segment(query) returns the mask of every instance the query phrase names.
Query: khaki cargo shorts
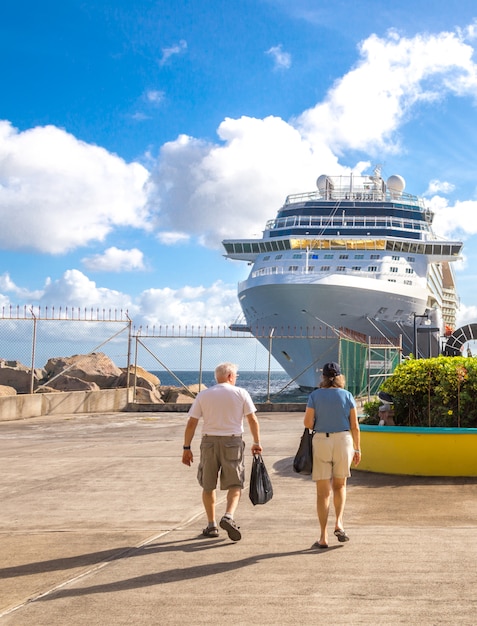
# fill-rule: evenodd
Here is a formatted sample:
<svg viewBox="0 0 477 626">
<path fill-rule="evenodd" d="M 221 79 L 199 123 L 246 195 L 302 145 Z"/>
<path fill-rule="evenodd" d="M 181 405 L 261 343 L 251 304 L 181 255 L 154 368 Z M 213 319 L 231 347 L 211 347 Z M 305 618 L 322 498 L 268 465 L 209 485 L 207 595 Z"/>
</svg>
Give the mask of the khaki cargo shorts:
<svg viewBox="0 0 477 626">
<path fill-rule="evenodd" d="M 227 490 L 233 487 L 238 487 L 243 488 L 245 479 L 244 456 L 244 450 L 245 444 L 241 436 L 221 436 L 203 435 L 200 446 L 200 459 L 197 476 L 198 482 L 204 490 L 209 491 L 216 489 L 218 478 L 220 472 L 220 490 Z"/>
</svg>

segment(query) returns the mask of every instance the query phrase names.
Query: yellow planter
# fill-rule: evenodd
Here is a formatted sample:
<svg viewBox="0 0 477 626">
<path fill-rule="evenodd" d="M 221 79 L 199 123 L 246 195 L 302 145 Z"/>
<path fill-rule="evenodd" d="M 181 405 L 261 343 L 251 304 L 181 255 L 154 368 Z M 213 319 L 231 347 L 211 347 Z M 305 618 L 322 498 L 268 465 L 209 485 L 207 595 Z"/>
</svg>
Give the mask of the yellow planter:
<svg viewBox="0 0 477 626">
<path fill-rule="evenodd" d="M 361 437 L 362 461 L 357 469 L 372 472 L 390 474 L 430 476 L 477 476 L 477 429 L 465 428 L 438 428 L 371 426 L 361 424 Z"/>
</svg>

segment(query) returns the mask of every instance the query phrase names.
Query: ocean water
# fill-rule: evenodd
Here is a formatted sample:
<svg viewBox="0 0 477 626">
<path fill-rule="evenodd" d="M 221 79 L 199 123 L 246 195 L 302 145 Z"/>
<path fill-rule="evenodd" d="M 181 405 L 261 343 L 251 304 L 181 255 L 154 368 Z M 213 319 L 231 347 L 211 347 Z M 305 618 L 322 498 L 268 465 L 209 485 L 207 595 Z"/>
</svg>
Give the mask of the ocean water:
<svg viewBox="0 0 477 626">
<path fill-rule="evenodd" d="M 270 372 L 270 384 L 268 380 L 268 372 L 264 371 L 246 371 L 240 370 L 236 385 L 244 388 L 248 391 L 255 402 L 264 402 L 269 400 L 273 403 L 292 402 L 306 402 L 307 395 L 302 393 L 296 383 L 291 383 L 290 378 L 285 372 Z M 179 370 L 174 372 L 174 375 L 165 370 L 151 372 L 160 379 L 161 385 L 170 386 L 190 385 L 199 383 L 199 372 Z M 215 384 L 214 371 L 202 371 L 202 382 L 207 388 Z"/>
</svg>

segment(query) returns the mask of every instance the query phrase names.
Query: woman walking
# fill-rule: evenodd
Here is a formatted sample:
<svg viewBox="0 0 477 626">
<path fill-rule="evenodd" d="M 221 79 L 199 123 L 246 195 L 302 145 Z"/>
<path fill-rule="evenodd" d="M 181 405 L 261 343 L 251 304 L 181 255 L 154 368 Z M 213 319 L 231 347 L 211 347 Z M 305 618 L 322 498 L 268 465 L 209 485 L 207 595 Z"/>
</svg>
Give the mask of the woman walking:
<svg viewBox="0 0 477 626">
<path fill-rule="evenodd" d="M 320 386 L 309 395 L 303 426 L 316 432 L 313 438 L 313 464 L 312 479 L 316 482 L 317 496 L 317 510 L 320 527 L 320 537 L 313 547 L 328 548 L 328 533 L 327 526 L 332 492 L 335 515 L 335 523 L 334 534 L 340 542 L 346 542 L 350 539 L 344 529 L 343 517 L 346 500 L 346 484 L 352 462 L 357 466 L 361 460 L 360 433 L 355 400 L 351 393 L 344 389 L 345 381 L 338 364 L 333 362 L 324 364 Z"/>
</svg>

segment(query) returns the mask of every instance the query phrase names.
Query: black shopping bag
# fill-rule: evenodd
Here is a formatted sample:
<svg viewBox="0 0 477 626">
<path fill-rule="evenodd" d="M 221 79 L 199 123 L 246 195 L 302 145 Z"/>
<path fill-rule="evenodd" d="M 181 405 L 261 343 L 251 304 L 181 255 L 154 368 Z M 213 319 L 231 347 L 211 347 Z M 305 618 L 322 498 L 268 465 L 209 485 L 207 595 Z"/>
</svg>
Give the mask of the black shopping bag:
<svg viewBox="0 0 477 626">
<path fill-rule="evenodd" d="M 253 505 L 264 504 L 271 500 L 273 496 L 273 490 L 270 478 L 261 455 L 256 453 L 254 456 L 250 479 L 249 494 L 250 499 Z"/>
<path fill-rule="evenodd" d="M 294 459 L 293 466 L 294 471 L 300 474 L 308 475 L 312 474 L 313 458 L 312 441 L 314 432 L 310 430 L 306 427 L 300 441 L 299 447 Z"/>
</svg>

